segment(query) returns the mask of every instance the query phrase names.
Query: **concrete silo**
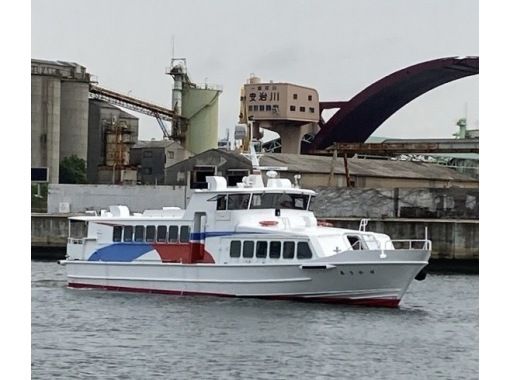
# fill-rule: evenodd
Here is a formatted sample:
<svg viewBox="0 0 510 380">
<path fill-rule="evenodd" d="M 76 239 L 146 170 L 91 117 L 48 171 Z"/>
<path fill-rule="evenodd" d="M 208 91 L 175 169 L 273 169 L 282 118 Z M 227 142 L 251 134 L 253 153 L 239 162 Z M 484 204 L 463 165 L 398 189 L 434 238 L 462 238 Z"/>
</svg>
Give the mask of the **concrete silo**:
<svg viewBox="0 0 510 380">
<path fill-rule="evenodd" d="M 186 121 L 176 118 L 172 130 L 172 134 L 182 141 L 186 151 L 197 154 L 210 149 L 217 148 L 218 144 L 218 114 L 219 96 L 222 91 L 220 87 L 206 84 L 198 85 L 192 82 L 187 74 L 186 59 L 182 58 L 173 58 L 170 69 L 166 73 L 172 76 L 174 80 L 174 85 L 172 93 L 172 108 L 177 116 L 185 117 Z"/>
</svg>

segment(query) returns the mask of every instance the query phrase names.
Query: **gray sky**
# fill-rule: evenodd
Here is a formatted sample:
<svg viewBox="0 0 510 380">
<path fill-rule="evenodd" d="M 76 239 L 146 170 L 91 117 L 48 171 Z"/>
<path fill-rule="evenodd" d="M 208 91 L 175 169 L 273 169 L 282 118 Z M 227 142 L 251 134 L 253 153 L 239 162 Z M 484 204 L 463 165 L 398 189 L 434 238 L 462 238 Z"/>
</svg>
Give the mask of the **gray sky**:
<svg viewBox="0 0 510 380">
<path fill-rule="evenodd" d="M 240 87 L 253 72 L 264 80 L 294 83 L 317 88 L 321 100 L 348 100 L 373 82 L 397 70 L 423 61 L 450 56 L 478 55 L 478 0 L 393 0 L 379 1 L 357 0 L 333 1 L 266 0 L 166 1 L 119 0 L 99 1 L 51 0 L 32 0 L 31 58 L 73 61 L 86 66 L 90 73 L 96 75 L 101 86 L 170 107 L 172 79 L 163 73 L 170 62 L 172 51 L 172 35 L 175 39 L 175 57 L 187 57 L 188 71 L 193 81 L 222 85 L 224 90 L 220 98 L 220 137 L 224 137 L 226 128 L 232 128 L 237 121 Z M 431 91 L 407 105 L 390 118 L 374 134 L 390 137 L 450 137 L 457 129 L 455 123 L 467 110 L 468 128 L 478 128 L 478 75 L 449 83 Z M 140 117 L 140 139 L 161 138 L 162 134 L 154 119 L 136 114 Z"/>
</svg>

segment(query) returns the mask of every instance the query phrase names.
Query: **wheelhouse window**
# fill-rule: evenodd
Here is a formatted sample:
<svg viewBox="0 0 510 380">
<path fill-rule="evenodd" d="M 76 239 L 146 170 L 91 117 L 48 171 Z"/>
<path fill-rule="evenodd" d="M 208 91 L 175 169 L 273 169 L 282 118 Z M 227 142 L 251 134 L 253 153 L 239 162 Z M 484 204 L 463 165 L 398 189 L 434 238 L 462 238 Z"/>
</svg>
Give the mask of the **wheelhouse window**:
<svg viewBox="0 0 510 380">
<path fill-rule="evenodd" d="M 312 253 L 310 249 L 309 244 L 306 242 L 298 242 L 297 247 L 297 259 L 308 259 L 312 258 Z"/>
<path fill-rule="evenodd" d="M 258 241 L 256 244 L 256 258 L 266 258 L 267 256 L 267 249 L 268 243 L 265 241 Z"/>
<path fill-rule="evenodd" d="M 308 208 L 306 208 L 310 211 L 314 211 L 315 202 L 316 196 L 313 196 L 313 195 L 309 197 Z"/>
<path fill-rule="evenodd" d="M 283 247 L 283 259 L 294 259 L 295 243 L 290 241 L 285 241 Z"/>
<path fill-rule="evenodd" d="M 141 225 L 137 225 L 136 227 L 135 225 L 135 236 L 134 238 L 135 242 L 143 242 L 144 238 L 144 233 L 145 227 Z"/>
<path fill-rule="evenodd" d="M 146 242 L 154 242 L 155 240 L 155 235 L 156 229 L 154 225 L 150 225 L 146 227 Z"/>
<path fill-rule="evenodd" d="M 190 227 L 188 226 L 181 226 L 180 231 L 180 242 L 183 243 L 189 242 L 190 236 Z"/>
<path fill-rule="evenodd" d="M 254 254 L 254 242 L 252 241 L 244 241 L 243 244 L 243 258 L 253 258 Z"/>
<path fill-rule="evenodd" d="M 171 242 L 177 242 L 178 240 L 178 226 L 177 226 L 174 225 L 169 227 L 169 232 L 168 241 Z"/>
<path fill-rule="evenodd" d="M 282 193 L 253 193 L 250 209 L 291 209 L 306 210 L 308 203 L 309 195 L 304 194 Z"/>
<path fill-rule="evenodd" d="M 166 242 L 167 227 L 165 226 L 158 226 L 157 229 L 157 242 Z"/>
<path fill-rule="evenodd" d="M 133 226 L 124 226 L 124 236 L 123 238 L 124 242 L 132 242 L 133 240 Z"/>
<path fill-rule="evenodd" d="M 280 259 L 281 253 L 281 242 L 277 241 L 271 241 L 269 247 L 269 258 L 274 259 Z"/>
<path fill-rule="evenodd" d="M 233 241 L 231 241 L 230 246 L 230 257 L 235 258 L 239 258 L 241 253 L 241 242 L 237 240 Z"/>
<path fill-rule="evenodd" d="M 122 233 L 122 226 L 114 226 L 113 229 L 113 242 L 119 242 L 121 241 Z"/>
<path fill-rule="evenodd" d="M 249 202 L 250 198 L 250 194 L 229 194 L 228 196 L 227 209 L 232 210 L 237 210 L 248 209 Z"/>
</svg>

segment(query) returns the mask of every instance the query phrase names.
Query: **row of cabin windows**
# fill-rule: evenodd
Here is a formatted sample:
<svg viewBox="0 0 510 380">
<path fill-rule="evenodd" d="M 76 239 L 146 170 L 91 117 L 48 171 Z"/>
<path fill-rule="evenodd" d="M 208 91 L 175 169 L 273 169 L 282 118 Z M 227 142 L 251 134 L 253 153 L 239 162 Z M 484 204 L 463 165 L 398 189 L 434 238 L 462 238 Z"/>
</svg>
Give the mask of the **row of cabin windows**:
<svg viewBox="0 0 510 380">
<path fill-rule="evenodd" d="M 216 200 L 217 203 L 216 210 L 241 210 L 250 208 L 251 209 L 271 209 L 275 208 L 284 209 L 312 210 L 312 204 L 315 197 L 303 194 L 267 193 L 257 193 L 253 194 L 220 194 L 208 200 L 212 201 Z"/>
<path fill-rule="evenodd" d="M 180 226 L 180 234 L 179 231 L 179 226 L 174 225 L 170 226 L 159 225 L 159 226 L 150 225 L 146 226 L 141 225 L 131 226 L 113 226 L 113 242 L 161 242 L 180 242 L 182 243 L 189 242 L 190 236 L 190 226 Z"/>
<path fill-rule="evenodd" d="M 283 241 L 283 245 L 281 241 L 247 241 L 233 240 L 230 244 L 230 257 L 233 258 L 251 258 L 255 257 L 261 259 L 265 259 L 269 257 L 269 259 L 287 259 L 291 260 L 295 257 L 298 259 L 309 259 L 313 257 L 308 242 L 298 242 L 296 251 L 296 243 L 292 241 Z"/>
</svg>

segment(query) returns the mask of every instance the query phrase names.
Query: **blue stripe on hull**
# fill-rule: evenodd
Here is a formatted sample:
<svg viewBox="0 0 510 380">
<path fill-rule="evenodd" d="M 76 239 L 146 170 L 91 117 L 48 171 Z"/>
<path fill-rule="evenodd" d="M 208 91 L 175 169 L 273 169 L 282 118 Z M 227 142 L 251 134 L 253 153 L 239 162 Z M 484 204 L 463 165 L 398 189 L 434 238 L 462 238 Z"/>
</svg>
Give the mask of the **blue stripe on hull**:
<svg viewBox="0 0 510 380">
<path fill-rule="evenodd" d="M 129 262 L 134 260 L 153 249 L 152 245 L 146 244 L 120 243 L 107 246 L 100 249 L 90 256 L 89 261 L 106 261 Z"/>
</svg>

